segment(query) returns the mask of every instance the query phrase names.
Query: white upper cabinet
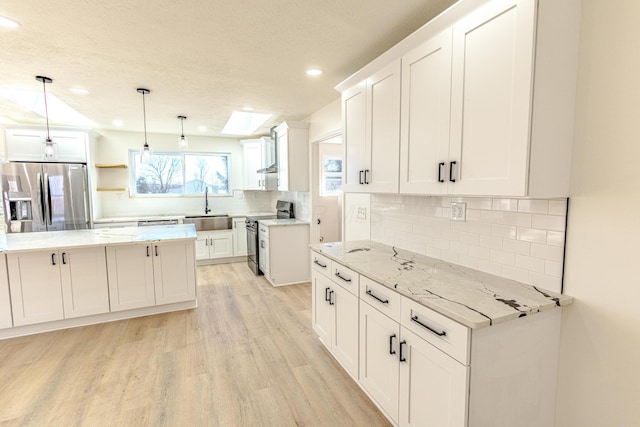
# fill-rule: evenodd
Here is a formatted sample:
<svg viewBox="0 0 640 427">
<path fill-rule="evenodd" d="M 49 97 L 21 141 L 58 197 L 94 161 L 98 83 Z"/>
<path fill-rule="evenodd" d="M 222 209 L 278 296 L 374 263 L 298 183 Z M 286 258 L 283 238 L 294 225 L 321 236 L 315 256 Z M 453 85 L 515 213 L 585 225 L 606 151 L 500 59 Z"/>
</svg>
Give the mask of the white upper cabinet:
<svg viewBox="0 0 640 427">
<path fill-rule="evenodd" d="M 257 139 L 245 140 L 240 141 L 243 147 L 243 190 L 276 190 L 276 178 L 275 174 L 256 172 L 260 169 L 263 169 L 275 163 L 275 147 L 270 138 L 261 138 Z"/>
<path fill-rule="evenodd" d="M 309 123 L 297 122 L 284 122 L 275 129 L 277 136 L 278 173 L 277 188 L 280 191 L 309 191 L 309 137 L 308 135 Z"/>
<path fill-rule="evenodd" d="M 54 160 L 45 160 L 43 157 L 44 143 L 47 136 L 47 131 L 43 128 L 11 128 L 6 130 L 6 139 L 7 161 L 25 161 L 42 162 L 47 161 L 62 162 L 87 163 L 87 155 L 88 133 L 84 131 L 76 131 L 52 129 L 50 135 L 54 145 L 55 155 Z"/>
<path fill-rule="evenodd" d="M 345 181 L 343 185 L 344 192 L 353 192 L 398 193 L 400 127 L 400 61 L 396 60 L 372 75 L 363 82 L 342 93 L 343 119 L 343 136 L 345 143 Z"/>
<path fill-rule="evenodd" d="M 346 165 L 345 191 L 382 192 L 400 193 L 538 197 L 549 198 L 569 196 L 569 192 L 579 37 L 580 0 L 480 0 L 475 2 L 458 2 L 341 84 Z M 401 58 L 401 108 L 392 94 L 388 71 L 389 67 L 399 67 L 394 58 Z M 394 137 L 395 113 L 400 113 L 400 161 L 397 162 Z M 400 184 L 392 179 L 395 170 Z M 392 64 L 383 69 L 380 64 Z"/>
<path fill-rule="evenodd" d="M 427 194 L 439 194 L 446 193 L 447 187 L 441 183 L 445 182 L 446 167 L 449 157 L 449 136 L 451 88 L 451 52 L 452 36 L 451 29 L 447 29 L 402 57 L 402 99 L 400 193 Z"/>
</svg>

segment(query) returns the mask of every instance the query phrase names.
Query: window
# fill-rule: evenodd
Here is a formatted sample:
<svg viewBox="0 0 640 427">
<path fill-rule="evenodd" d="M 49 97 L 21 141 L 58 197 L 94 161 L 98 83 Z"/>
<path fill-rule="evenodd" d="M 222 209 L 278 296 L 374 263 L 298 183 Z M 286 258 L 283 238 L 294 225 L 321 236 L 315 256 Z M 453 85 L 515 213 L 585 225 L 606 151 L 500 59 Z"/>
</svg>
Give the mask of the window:
<svg viewBox="0 0 640 427">
<path fill-rule="evenodd" d="M 323 156 L 322 169 L 322 175 L 320 193 L 321 196 L 333 196 L 341 194 L 342 190 L 342 159 L 339 157 Z"/>
<path fill-rule="evenodd" d="M 139 150 L 130 150 L 131 178 L 131 191 L 133 195 L 165 195 L 169 196 L 194 195 L 204 193 L 206 187 L 211 194 L 225 196 L 230 195 L 230 153 L 190 153 L 168 152 L 154 152 L 146 163 L 141 163 Z"/>
</svg>

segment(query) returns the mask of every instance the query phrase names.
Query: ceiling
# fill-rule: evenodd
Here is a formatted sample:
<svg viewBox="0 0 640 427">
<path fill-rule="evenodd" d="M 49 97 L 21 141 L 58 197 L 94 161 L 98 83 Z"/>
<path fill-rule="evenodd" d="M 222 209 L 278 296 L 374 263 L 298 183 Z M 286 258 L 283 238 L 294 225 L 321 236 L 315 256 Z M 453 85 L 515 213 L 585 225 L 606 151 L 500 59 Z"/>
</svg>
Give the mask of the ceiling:
<svg viewBox="0 0 640 427">
<path fill-rule="evenodd" d="M 143 86 L 152 92 L 146 96 L 147 131 L 151 133 L 180 133 L 179 115 L 185 115 L 185 134 L 218 136 L 232 111 L 248 106 L 274 115 L 259 132 L 285 120 L 301 120 L 338 98 L 336 85 L 452 4 L 456 0 L 321 0 L 243 0 L 239 1 L 203 0 L 70 0 L 44 1 L 25 0 L 1 3 L 0 15 L 17 21 L 22 26 L 16 30 L 0 29 L 0 90 L 19 89 L 42 91 L 42 84 L 34 79 L 36 75 L 46 75 L 54 80 L 46 89 L 90 119 L 95 129 L 143 130 L 142 97 L 135 89 Z M 45 124 L 42 117 L 0 97 L 0 124 Z M 304 72 L 309 68 L 321 68 L 325 74 L 310 78 Z M 71 87 L 87 89 L 90 93 L 82 95 L 71 92 Z M 113 125 L 114 119 L 124 122 L 119 128 Z M 71 123 L 51 123 L 55 125 L 75 125 Z"/>
</svg>

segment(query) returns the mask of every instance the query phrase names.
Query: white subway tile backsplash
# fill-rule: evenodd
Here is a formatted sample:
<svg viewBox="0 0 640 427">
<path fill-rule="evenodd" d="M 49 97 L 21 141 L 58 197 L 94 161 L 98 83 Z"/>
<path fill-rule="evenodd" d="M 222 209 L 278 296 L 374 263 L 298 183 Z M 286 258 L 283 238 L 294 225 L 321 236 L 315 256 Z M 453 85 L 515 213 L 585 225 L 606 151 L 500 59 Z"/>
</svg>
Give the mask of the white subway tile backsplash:
<svg viewBox="0 0 640 427">
<path fill-rule="evenodd" d="M 565 235 L 565 223 L 567 203 L 566 199 L 544 200 L 474 197 L 434 197 L 386 195 L 371 195 L 371 239 L 438 259 L 538 286 L 554 291 L 559 291 L 562 283 L 562 269 Z M 467 203 L 466 221 L 452 221 L 450 205 L 452 201 Z"/>
</svg>

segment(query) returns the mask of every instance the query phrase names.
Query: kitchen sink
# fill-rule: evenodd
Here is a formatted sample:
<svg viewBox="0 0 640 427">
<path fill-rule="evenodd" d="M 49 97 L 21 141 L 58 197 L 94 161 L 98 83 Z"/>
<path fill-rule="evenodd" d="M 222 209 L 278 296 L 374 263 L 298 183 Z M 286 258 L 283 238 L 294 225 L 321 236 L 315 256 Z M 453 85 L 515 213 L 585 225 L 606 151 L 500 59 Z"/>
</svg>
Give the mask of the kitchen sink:
<svg viewBox="0 0 640 427">
<path fill-rule="evenodd" d="M 205 216 L 187 216 L 183 221 L 184 224 L 194 224 L 197 231 L 224 230 L 232 229 L 232 218 L 227 215 L 207 215 Z"/>
</svg>

